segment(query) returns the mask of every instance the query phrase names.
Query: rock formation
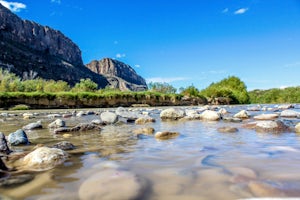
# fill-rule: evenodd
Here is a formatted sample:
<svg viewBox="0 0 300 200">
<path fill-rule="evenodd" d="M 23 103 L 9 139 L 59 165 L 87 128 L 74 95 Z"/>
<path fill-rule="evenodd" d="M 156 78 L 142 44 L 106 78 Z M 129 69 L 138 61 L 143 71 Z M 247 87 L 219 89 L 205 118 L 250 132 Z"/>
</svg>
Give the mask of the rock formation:
<svg viewBox="0 0 300 200">
<path fill-rule="evenodd" d="M 84 66 L 81 56 L 81 52 L 77 45 L 59 31 L 58 31 L 46 26 L 42 26 L 34 22 L 20 19 L 19 17 L 0 4 L 0 68 L 6 69 L 19 76 L 24 80 L 29 79 L 33 79 L 39 77 L 45 79 L 62 80 L 66 81 L 72 85 L 80 81 L 81 78 L 90 78 L 101 87 L 105 87 L 108 83 L 106 79 L 102 76 L 92 72 Z"/>
<path fill-rule="evenodd" d="M 98 74 L 105 76 L 109 82 L 111 87 L 120 89 L 121 90 L 127 90 L 138 91 L 147 89 L 147 86 L 145 81 L 142 77 L 138 75 L 132 67 L 120 61 L 108 58 L 101 59 L 103 60 L 97 61 L 95 60 L 86 65 L 90 70 Z"/>
</svg>

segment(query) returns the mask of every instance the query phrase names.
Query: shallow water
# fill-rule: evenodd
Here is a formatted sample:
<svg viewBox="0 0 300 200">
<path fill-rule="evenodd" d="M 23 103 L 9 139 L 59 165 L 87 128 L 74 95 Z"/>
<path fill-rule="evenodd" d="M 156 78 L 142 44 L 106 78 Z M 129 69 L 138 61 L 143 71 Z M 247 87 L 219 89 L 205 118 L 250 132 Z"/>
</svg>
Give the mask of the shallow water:
<svg viewBox="0 0 300 200">
<path fill-rule="evenodd" d="M 7 135 L 12 132 L 31 122 L 42 120 L 44 128 L 40 130 L 28 131 L 26 132 L 32 144 L 28 146 L 11 147 L 16 152 L 31 150 L 37 144 L 43 144 L 50 146 L 60 141 L 71 141 L 77 148 L 68 152 L 70 156 L 67 161 L 53 169 L 43 172 L 34 172 L 35 179 L 25 184 L 13 187 L 0 187 L 0 196 L 16 199 L 77 199 L 81 198 L 88 199 L 79 195 L 82 184 L 95 175 L 106 177 L 100 172 L 129 172 L 134 174 L 140 187 L 135 191 L 129 191 L 138 194 L 135 198 L 152 200 L 165 199 L 236 199 L 260 197 L 300 197 L 300 135 L 293 132 L 289 132 L 277 134 L 267 133 L 258 133 L 254 130 L 242 128 L 243 124 L 253 121 L 253 118 L 239 123 L 234 123 L 221 121 L 217 122 L 207 122 L 198 120 L 188 121 L 162 122 L 159 118 L 159 108 L 149 111 L 151 115 L 157 122 L 144 125 L 127 124 L 103 127 L 102 131 L 92 131 L 77 133 L 68 136 L 54 135 L 46 126 L 54 120 L 49 118 L 43 113 L 47 112 L 58 113 L 67 111 L 36 111 L 42 113 L 34 119 L 25 120 L 19 115 L 10 119 L 0 122 L 0 131 Z M 167 140 L 158 140 L 149 135 L 135 136 L 132 131 L 142 127 L 152 127 L 157 131 L 176 131 L 180 133 L 179 137 Z M 87 122 L 99 118 L 98 114 L 80 117 L 75 117 L 64 119 L 69 127 L 80 122 Z M 94 185 L 94 190 L 105 189 L 107 193 L 120 193 L 118 186 L 110 187 L 108 181 L 103 185 Z M 232 126 L 238 128 L 238 133 L 219 133 L 216 128 L 224 126 Z M 231 115 L 246 107 L 238 106 L 234 107 L 225 107 Z M 293 125 L 300 121 L 299 119 L 287 119 Z M 113 198 L 120 199 L 125 196 L 121 194 L 115 194 Z M 269 112 L 253 111 L 252 116 Z M 4 161 L 9 165 L 9 161 Z"/>
</svg>

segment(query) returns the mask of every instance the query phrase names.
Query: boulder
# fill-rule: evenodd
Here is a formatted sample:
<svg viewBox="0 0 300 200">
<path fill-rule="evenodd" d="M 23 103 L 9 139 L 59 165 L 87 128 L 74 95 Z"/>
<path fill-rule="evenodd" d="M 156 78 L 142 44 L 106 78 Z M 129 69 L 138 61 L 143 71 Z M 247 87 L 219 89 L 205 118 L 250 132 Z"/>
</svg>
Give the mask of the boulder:
<svg viewBox="0 0 300 200">
<path fill-rule="evenodd" d="M 163 110 L 160 114 L 160 118 L 164 120 L 177 120 L 183 118 L 185 115 L 185 111 L 181 109 L 177 108 L 170 108 Z"/>
<path fill-rule="evenodd" d="M 113 200 L 118 200 L 123 199 L 121 200 L 142 199 L 139 198 L 143 191 L 143 187 L 138 177 L 134 174 L 130 172 L 122 170 L 112 169 L 106 169 L 93 174 L 87 179 L 82 183 L 79 189 L 79 199 L 90 199 Z"/>
<path fill-rule="evenodd" d="M 212 121 L 216 121 L 220 120 L 220 114 L 218 112 L 210 110 L 207 110 L 202 113 L 201 114 L 201 119 L 203 120 Z"/>
<path fill-rule="evenodd" d="M 180 135 L 179 134 L 178 132 L 163 131 L 165 132 L 159 132 L 155 133 L 155 138 L 157 139 L 164 140 L 174 138 Z"/>
<path fill-rule="evenodd" d="M 49 128 L 56 128 L 65 127 L 65 121 L 64 121 L 61 119 L 56 119 L 56 120 L 49 124 L 48 127 Z"/>
<path fill-rule="evenodd" d="M 284 110 L 280 113 L 280 117 L 293 118 L 295 118 L 300 117 L 300 113 L 296 111 L 292 110 Z"/>
<path fill-rule="evenodd" d="M 28 170 L 36 171 L 40 171 L 47 170 L 53 168 L 57 165 L 62 164 L 68 157 L 67 153 L 60 149 L 56 148 L 43 147 L 39 147 L 24 157 L 21 162 L 22 164 L 22 168 L 24 168 Z"/>
<path fill-rule="evenodd" d="M 21 129 L 17 130 L 16 132 L 12 133 L 9 134 L 7 139 L 10 144 L 13 145 L 25 144 L 29 144 L 29 141 L 27 136 L 25 132 Z"/>
<path fill-rule="evenodd" d="M 254 117 L 255 120 L 271 120 L 277 118 L 278 118 L 278 114 L 274 113 L 270 113 L 272 114 L 263 114 L 255 116 Z"/>
<path fill-rule="evenodd" d="M 283 132 L 287 131 L 289 129 L 282 121 L 278 120 L 276 121 L 258 121 L 255 126 L 255 130 L 258 132 L 275 132 L 273 133 Z"/>
<path fill-rule="evenodd" d="M 222 133 L 233 133 L 238 132 L 238 129 L 234 127 L 219 127 L 217 130 Z"/>
<path fill-rule="evenodd" d="M 300 133 L 300 122 L 296 124 L 295 129 L 296 133 Z"/>
<path fill-rule="evenodd" d="M 0 133 L 0 156 L 1 154 L 5 155 L 9 155 L 7 154 L 11 153 L 11 151 L 8 146 L 7 143 L 5 136 L 1 131 Z"/>
<path fill-rule="evenodd" d="M 22 127 L 23 130 L 28 130 L 39 129 L 43 128 L 41 121 L 36 121 L 38 122 L 31 123 L 27 125 Z"/>
<path fill-rule="evenodd" d="M 237 118 L 246 119 L 250 118 L 250 114 L 245 110 L 241 110 L 241 111 L 235 114 L 234 117 Z"/>
<path fill-rule="evenodd" d="M 102 112 L 100 115 L 100 119 L 101 119 L 103 123 L 108 124 L 113 124 L 117 122 L 118 121 L 118 117 L 117 114 L 116 114 L 112 112 Z"/>
</svg>

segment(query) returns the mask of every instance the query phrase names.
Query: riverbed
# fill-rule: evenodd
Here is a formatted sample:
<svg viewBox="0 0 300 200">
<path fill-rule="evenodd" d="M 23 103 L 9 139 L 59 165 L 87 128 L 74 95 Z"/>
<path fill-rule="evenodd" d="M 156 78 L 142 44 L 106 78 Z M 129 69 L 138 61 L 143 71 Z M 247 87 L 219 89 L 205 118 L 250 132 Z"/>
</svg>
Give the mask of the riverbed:
<svg viewBox="0 0 300 200">
<path fill-rule="evenodd" d="M 247 110 L 251 117 L 240 122 L 220 120 L 216 121 L 198 120 L 161 120 L 160 113 L 167 107 L 153 108 L 130 108 L 128 112 L 135 112 L 155 118 L 155 122 L 139 125 L 123 120 L 111 125 L 102 125 L 100 130 L 81 131 L 64 134 L 55 134 L 47 126 L 57 118 L 62 118 L 70 128 L 81 122 L 87 123 L 99 118 L 100 113 L 108 110 L 114 113 L 115 109 L 89 109 L 89 114 L 79 116 L 73 115 L 63 119 L 63 114 L 71 113 L 75 110 L 49 110 L 6 112 L 11 115 L 0 117 L 0 129 L 6 136 L 27 124 L 41 120 L 44 128 L 26 131 L 30 145 L 10 146 L 14 154 L 27 153 L 33 150 L 37 145 L 52 146 L 61 141 L 71 142 L 76 148 L 72 150 L 67 150 L 68 156 L 67 160 L 52 169 L 43 171 L 33 171 L 27 170 L 22 173 L 35 175 L 32 180 L 22 184 L 0 187 L 0 199 L 101 199 L 147 199 L 152 200 L 175 199 L 199 200 L 214 199 L 241 199 L 261 197 L 300 197 L 300 134 L 295 132 L 292 128 L 300 121 L 299 117 L 287 118 L 282 117 L 278 118 L 290 127 L 289 131 L 277 132 L 259 132 L 254 129 L 245 128 L 245 125 L 255 121 L 252 117 L 265 113 L 279 113 L 283 111 L 275 105 L 246 105 L 242 106 L 213 106 L 205 108 L 212 110 L 218 110 L 224 107 L 228 112 L 225 116 L 232 116 L 242 110 Z M 179 136 L 165 139 L 158 139 L 150 134 L 135 134 L 135 130 L 146 127 L 154 128 L 155 132 L 162 131 L 171 131 L 179 133 Z M 236 132 L 221 132 L 217 130 L 221 127 L 236 127 Z M 202 111 L 202 106 L 183 107 L 184 109 Z M 24 112 L 33 113 L 33 118 L 23 119 Z M 13 167 L 13 163 L 9 159 L 3 158 L 8 167 Z M 299 111 L 300 105 L 294 105 L 290 110 Z M 259 109 L 252 109 L 255 106 Z"/>
</svg>

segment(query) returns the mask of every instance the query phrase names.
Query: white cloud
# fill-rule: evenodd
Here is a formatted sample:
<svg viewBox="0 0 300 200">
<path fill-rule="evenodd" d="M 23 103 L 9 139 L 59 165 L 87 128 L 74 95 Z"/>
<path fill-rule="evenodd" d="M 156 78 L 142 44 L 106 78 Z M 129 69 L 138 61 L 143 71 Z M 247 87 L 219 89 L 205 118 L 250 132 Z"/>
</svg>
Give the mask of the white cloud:
<svg viewBox="0 0 300 200">
<path fill-rule="evenodd" d="M 226 13 L 230 10 L 227 8 L 226 8 L 222 10 L 222 13 Z"/>
<path fill-rule="evenodd" d="M 51 0 L 51 3 L 54 3 L 61 4 L 61 0 Z"/>
<path fill-rule="evenodd" d="M 234 15 L 243 14 L 248 11 L 248 8 L 241 8 L 237 10 L 233 13 L 236 14 Z"/>
<path fill-rule="evenodd" d="M 134 67 L 138 68 L 142 67 L 138 64 L 135 64 Z"/>
<path fill-rule="evenodd" d="M 122 53 L 124 54 L 118 53 L 116 54 L 116 58 L 122 58 L 126 57 L 126 54 Z"/>
<path fill-rule="evenodd" d="M 0 0 L 0 3 L 5 7 L 9 9 L 14 12 L 19 12 L 22 10 L 20 9 L 25 9 L 26 7 L 26 5 L 22 3 L 16 2 L 10 2 L 2 0 Z"/>
<path fill-rule="evenodd" d="M 151 78 L 147 78 L 146 81 L 148 83 L 153 82 L 168 83 L 179 81 L 187 80 L 187 78 L 183 77 L 171 77 L 167 78 L 159 77 L 153 77 Z"/>
</svg>

